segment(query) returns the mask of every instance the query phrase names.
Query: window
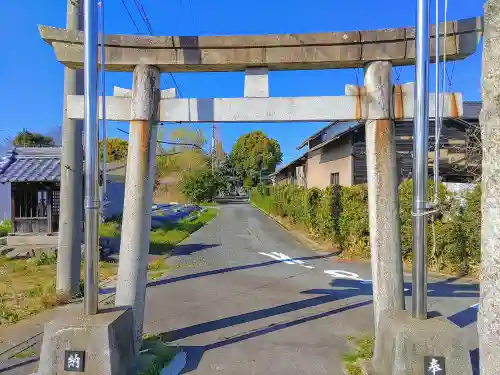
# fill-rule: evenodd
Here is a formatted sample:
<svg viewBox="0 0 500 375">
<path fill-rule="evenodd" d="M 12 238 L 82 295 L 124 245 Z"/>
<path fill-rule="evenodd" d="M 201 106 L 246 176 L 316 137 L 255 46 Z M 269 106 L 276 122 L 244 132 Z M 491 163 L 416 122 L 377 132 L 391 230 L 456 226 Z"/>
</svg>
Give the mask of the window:
<svg viewBox="0 0 500 375">
<path fill-rule="evenodd" d="M 339 173 L 332 173 L 330 176 L 330 185 L 335 185 L 333 186 L 339 185 Z"/>
</svg>

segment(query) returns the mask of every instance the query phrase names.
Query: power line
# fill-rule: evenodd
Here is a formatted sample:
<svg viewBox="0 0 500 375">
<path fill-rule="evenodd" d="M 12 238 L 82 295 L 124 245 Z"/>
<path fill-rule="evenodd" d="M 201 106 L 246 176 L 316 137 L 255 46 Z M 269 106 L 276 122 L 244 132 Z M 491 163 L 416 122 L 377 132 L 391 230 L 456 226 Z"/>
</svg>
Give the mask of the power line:
<svg viewBox="0 0 500 375">
<path fill-rule="evenodd" d="M 163 141 L 157 140 L 156 142 L 158 143 L 171 145 L 184 146 L 191 146 L 199 149 L 203 151 L 203 148 L 198 145 L 194 143 L 185 143 L 173 142 Z M 117 130 L 128 135 L 129 135 L 129 132 L 119 128 L 117 128 Z"/>
<path fill-rule="evenodd" d="M 140 33 L 140 31 L 136 23 L 127 6 L 124 0 L 121 0 L 122 3 L 130 19 L 134 25 L 138 33 Z"/>
<path fill-rule="evenodd" d="M 138 10 L 150 34 L 153 34 L 153 29 L 146 12 L 140 0 L 134 0 L 136 7 Z"/>
<path fill-rule="evenodd" d="M 141 0 L 134 0 L 135 5 L 140 15 L 148 30 L 149 35 L 152 36 L 154 35 L 154 31 L 151 23 L 147 15 L 147 13 L 143 5 L 142 4 Z M 168 72 L 180 97 L 182 98 L 183 96 L 179 86 L 175 78 L 172 73 L 173 72 Z M 139 29 L 136 24 L 131 15 L 124 1 L 125 0 L 121 0 L 127 11 L 138 32 L 140 33 Z M 165 83 L 166 85 L 166 80 Z"/>
</svg>

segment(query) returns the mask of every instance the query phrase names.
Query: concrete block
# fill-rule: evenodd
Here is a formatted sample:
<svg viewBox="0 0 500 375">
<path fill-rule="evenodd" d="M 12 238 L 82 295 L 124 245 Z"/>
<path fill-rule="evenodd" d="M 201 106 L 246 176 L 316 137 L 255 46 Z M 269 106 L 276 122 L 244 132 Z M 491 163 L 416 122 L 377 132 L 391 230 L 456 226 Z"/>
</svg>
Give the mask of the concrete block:
<svg viewBox="0 0 500 375">
<path fill-rule="evenodd" d="M 455 375 L 471 375 L 472 369 L 469 351 L 464 344 L 459 329 L 444 317 L 440 316 L 422 320 L 413 319 L 407 311 L 400 311 L 394 312 L 384 311 L 380 315 L 378 334 L 376 338 L 373 367 L 376 372 L 381 374 L 402 375 L 420 375 L 425 373 L 424 364 L 424 356 L 439 356 L 445 358 L 447 373 Z"/>
<path fill-rule="evenodd" d="M 121 375 L 125 374 L 136 353 L 134 345 L 134 323 L 132 310 L 125 308 L 112 308 L 102 310 L 99 314 L 91 316 L 70 314 L 61 314 L 52 321 L 46 324 L 44 333 L 38 375 L 53 375 L 66 374 L 65 367 L 65 350 L 85 351 L 85 368 L 82 374 L 95 375 Z"/>
<path fill-rule="evenodd" d="M 58 233 L 53 233 L 52 235 L 46 234 L 47 235 L 40 234 L 42 235 L 34 234 L 25 234 L 7 235 L 7 245 L 12 246 L 53 246 L 58 247 Z"/>
</svg>

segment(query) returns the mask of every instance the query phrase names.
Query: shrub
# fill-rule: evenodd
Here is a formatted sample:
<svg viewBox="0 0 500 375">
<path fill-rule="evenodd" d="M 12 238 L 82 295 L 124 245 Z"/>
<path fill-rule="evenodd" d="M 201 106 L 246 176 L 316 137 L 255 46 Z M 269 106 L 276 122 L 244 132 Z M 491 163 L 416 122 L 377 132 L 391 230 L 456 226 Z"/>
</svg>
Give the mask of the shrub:
<svg viewBox="0 0 500 375">
<path fill-rule="evenodd" d="M 12 231 L 12 227 L 11 222 L 10 220 L 5 220 L 0 222 L 0 237 L 5 237 L 9 233 Z"/>
<path fill-rule="evenodd" d="M 369 234 L 368 211 L 368 193 L 366 185 L 356 185 L 351 187 L 342 187 L 340 191 L 340 214 L 338 218 L 338 233 L 336 238 L 341 248 L 359 256 L 365 257 L 369 257 L 370 253 L 369 248 Z"/>
<path fill-rule="evenodd" d="M 461 217 L 463 224 L 463 231 L 466 237 L 466 242 L 465 246 L 467 250 L 469 259 L 469 265 L 475 269 L 480 264 L 481 248 L 481 186 L 477 185 L 474 189 L 465 195 L 465 200 L 466 204 L 463 210 L 462 217 Z"/>
<path fill-rule="evenodd" d="M 317 211 L 315 212 L 316 234 L 321 237 L 333 239 L 333 193 L 332 188 L 328 188 L 324 190 L 319 198 L 319 202 Z"/>
</svg>

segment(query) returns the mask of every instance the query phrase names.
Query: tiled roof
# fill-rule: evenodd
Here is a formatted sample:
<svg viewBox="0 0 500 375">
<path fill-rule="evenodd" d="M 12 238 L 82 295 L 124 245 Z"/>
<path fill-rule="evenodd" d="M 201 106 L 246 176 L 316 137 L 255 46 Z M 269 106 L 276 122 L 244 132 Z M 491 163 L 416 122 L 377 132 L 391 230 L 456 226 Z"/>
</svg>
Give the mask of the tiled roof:
<svg viewBox="0 0 500 375">
<path fill-rule="evenodd" d="M 49 147 L 45 148 L 17 148 L 9 153 L 4 158 L 0 159 L 0 183 L 15 182 L 42 182 L 49 181 L 53 182 L 60 181 L 60 157 L 61 149 L 58 147 Z"/>
</svg>

